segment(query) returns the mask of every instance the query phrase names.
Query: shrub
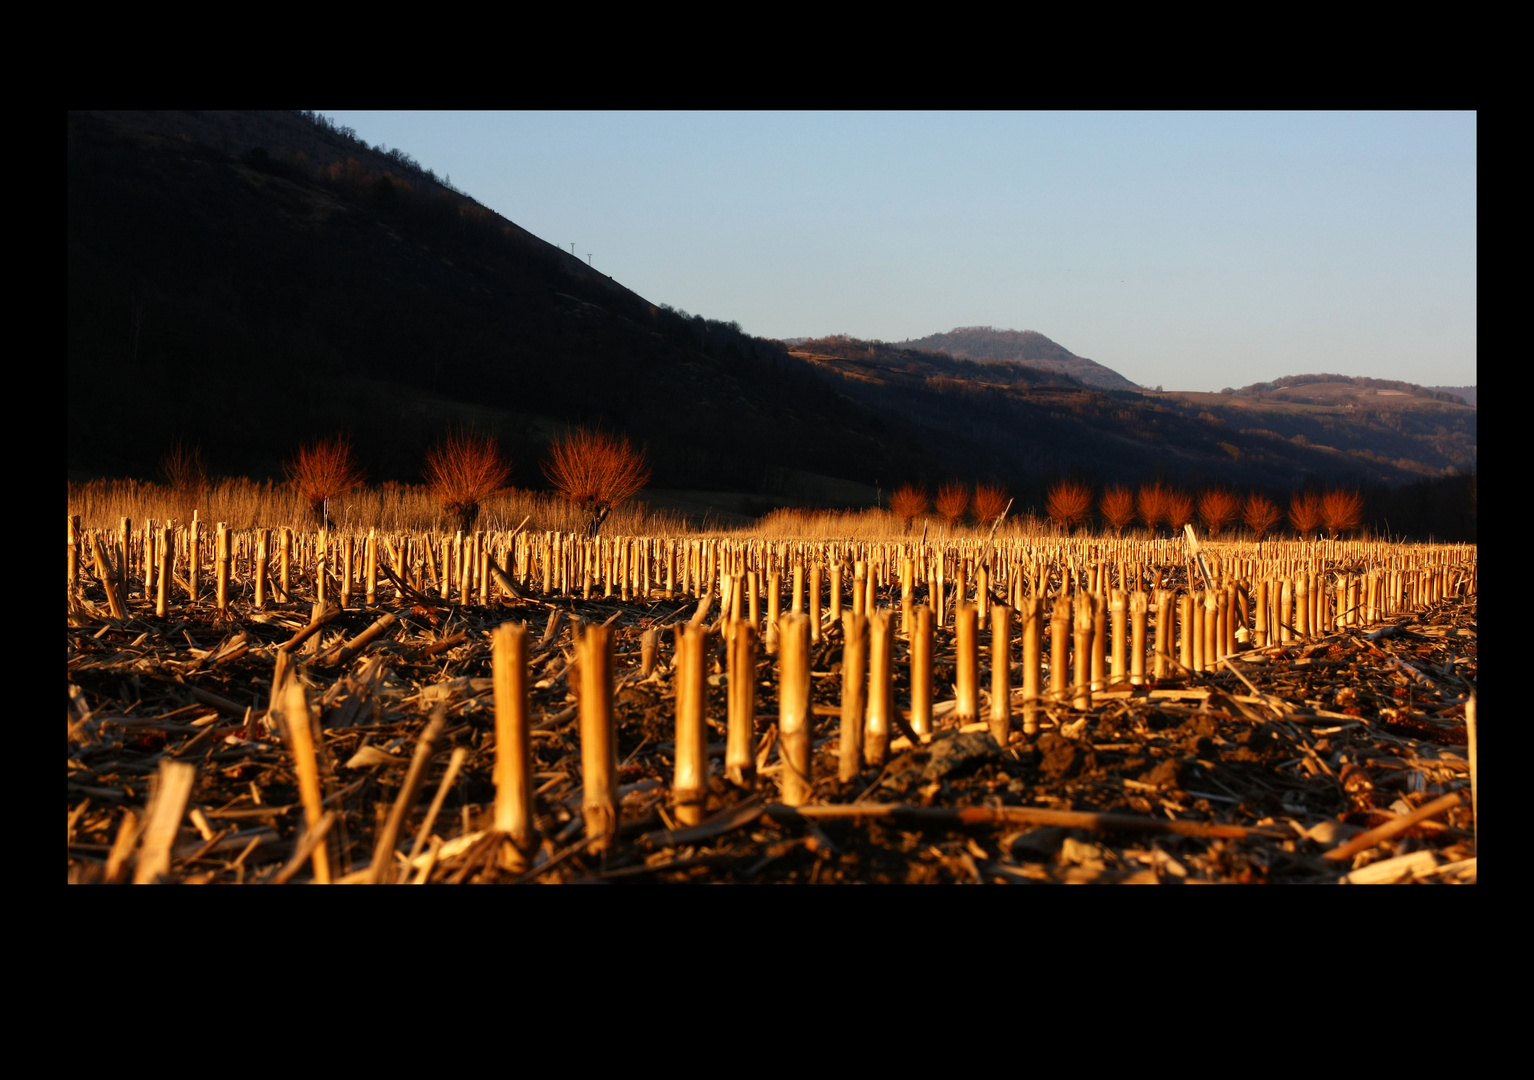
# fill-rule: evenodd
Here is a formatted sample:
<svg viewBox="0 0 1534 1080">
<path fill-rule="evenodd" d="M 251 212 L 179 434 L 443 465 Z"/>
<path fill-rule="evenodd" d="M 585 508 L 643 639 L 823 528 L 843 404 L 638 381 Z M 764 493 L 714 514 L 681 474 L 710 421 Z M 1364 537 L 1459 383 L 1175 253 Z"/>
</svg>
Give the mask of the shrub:
<svg viewBox="0 0 1534 1080">
<path fill-rule="evenodd" d="M 902 522 L 908 530 L 913 519 L 923 514 L 928 510 L 929 502 L 926 490 L 913 485 L 907 484 L 896 489 L 891 498 L 890 510 L 894 517 Z"/>
<path fill-rule="evenodd" d="M 1359 528 L 1362 524 L 1364 505 L 1362 495 L 1357 490 L 1329 490 L 1321 497 L 1321 518 L 1329 534 L 1334 538 Z"/>
<path fill-rule="evenodd" d="M 1090 516 L 1093 501 L 1091 488 L 1084 483 L 1066 480 L 1058 483 L 1049 491 L 1046 502 L 1046 513 L 1061 527 L 1068 530 L 1078 526 Z"/>
<path fill-rule="evenodd" d="M 159 464 L 160 478 L 173 490 L 193 490 L 199 492 L 206 488 L 208 481 L 207 471 L 200 445 L 178 438 L 161 457 Z"/>
<path fill-rule="evenodd" d="M 490 436 L 477 436 L 467 431 L 457 430 L 449 433 L 442 441 L 427 452 L 423 477 L 432 495 L 451 517 L 455 528 L 466 531 L 473 527 L 483 501 L 505 489 L 512 470 L 511 463 L 502 458 L 496 440 Z"/>
<path fill-rule="evenodd" d="M 936 509 L 938 513 L 950 527 L 956 525 L 963 517 L 969 507 L 970 497 L 968 489 L 965 485 L 956 482 L 942 485 L 936 499 Z"/>
<path fill-rule="evenodd" d="M 976 525 L 983 525 L 1001 516 L 1006 510 L 1011 500 L 1004 488 L 997 486 L 977 484 L 971 506 Z"/>
<path fill-rule="evenodd" d="M 1282 514 L 1277 504 L 1260 494 L 1254 493 L 1249 496 L 1244 505 L 1242 515 L 1244 523 L 1251 529 L 1258 541 L 1263 540 L 1267 534 L 1281 520 Z"/>
<path fill-rule="evenodd" d="M 1140 486 L 1137 497 L 1137 509 L 1140 519 L 1153 536 L 1159 525 L 1168 520 L 1168 503 L 1170 492 L 1159 482 Z"/>
<path fill-rule="evenodd" d="M 1194 500 L 1190 494 L 1176 489 L 1169 489 L 1166 501 L 1167 521 L 1174 534 L 1181 531 L 1185 525 L 1193 520 L 1194 512 Z"/>
<path fill-rule="evenodd" d="M 200 506 L 209 485 L 207 471 L 200 445 L 178 438 L 160 459 L 159 472 L 170 494 L 170 502 L 176 515 L 189 519 L 193 510 Z"/>
<path fill-rule="evenodd" d="M 1135 498 L 1133 492 L 1121 486 L 1115 486 L 1105 492 L 1100 505 L 1100 512 L 1103 518 L 1118 536 L 1122 536 L 1124 531 L 1135 518 Z"/>
<path fill-rule="evenodd" d="M 307 502 L 322 524 L 328 526 L 331 522 L 328 505 L 331 500 L 361 485 L 365 479 L 365 473 L 357 463 L 349 440 L 342 434 L 304 444 L 293 458 L 284 463 L 284 471 L 289 483 Z"/>
<path fill-rule="evenodd" d="M 1217 537 L 1225 525 L 1236 519 L 1241 508 L 1240 500 L 1231 492 L 1221 489 L 1211 489 L 1202 493 L 1198 502 L 1198 516 L 1212 537 Z"/>
<path fill-rule="evenodd" d="M 652 474 L 643 452 L 635 449 L 626 437 L 578 428 L 553 444 L 543 467 L 544 474 L 561 497 L 590 515 L 589 533 L 594 534 L 614 507 L 633 496 L 647 484 Z"/>
<path fill-rule="evenodd" d="M 1295 494 L 1292 498 L 1289 511 L 1289 521 L 1302 538 L 1309 539 L 1322 522 L 1322 508 L 1320 496 L 1314 490 Z"/>
</svg>

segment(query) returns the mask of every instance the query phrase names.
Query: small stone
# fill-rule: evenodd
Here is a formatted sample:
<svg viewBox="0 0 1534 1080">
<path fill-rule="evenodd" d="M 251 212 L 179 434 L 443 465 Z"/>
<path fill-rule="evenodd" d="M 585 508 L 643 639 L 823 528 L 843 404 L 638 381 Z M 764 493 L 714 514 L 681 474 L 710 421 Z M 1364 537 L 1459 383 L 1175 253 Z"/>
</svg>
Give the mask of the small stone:
<svg viewBox="0 0 1534 1080">
<path fill-rule="evenodd" d="M 1000 748 L 989 732 L 974 732 L 935 739 L 930 747 L 930 757 L 922 777 L 928 781 L 941 779 L 961 770 L 973 768 L 998 753 Z"/>
<path fill-rule="evenodd" d="M 1081 768 L 1083 756 L 1080 745 L 1054 732 L 1046 732 L 1039 736 L 1037 745 L 1040 755 L 1040 769 L 1047 778 L 1058 779 L 1075 775 Z"/>
<path fill-rule="evenodd" d="M 1079 865 L 1085 869 L 1101 871 L 1105 866 L 1102 848 L 1097 845 L 1078 840 L 1067 835 L 1063 840 L 1059 854 L 1060 862 L 1064 865 Z"/>
<path fill-rule="evenodd" d="M 1175 788 L 1180 786 L 1182 769 L 1182 762 L 1178 759 L 1168 758 L 1140 776 L 1140 782 L 1163 788 Z"/>
<path fill-rule="evenodd" d="M 617 704 L 645 709 L 651 708 L 657 704 L 659 699 L 650 691 L 641 687 L 631 686 L 619 690 L 614 699 Z"/>
<path fill-rule="evenodd" d="M 1042 826 L 1018 833 L 1003 840 L 1003 848 L 1012 851 L 1014 858 L 1042 861 L 1051 858 L 1061 846 L 1067 834 L 1067 830 L 1057 826 Z"/>
</svg>

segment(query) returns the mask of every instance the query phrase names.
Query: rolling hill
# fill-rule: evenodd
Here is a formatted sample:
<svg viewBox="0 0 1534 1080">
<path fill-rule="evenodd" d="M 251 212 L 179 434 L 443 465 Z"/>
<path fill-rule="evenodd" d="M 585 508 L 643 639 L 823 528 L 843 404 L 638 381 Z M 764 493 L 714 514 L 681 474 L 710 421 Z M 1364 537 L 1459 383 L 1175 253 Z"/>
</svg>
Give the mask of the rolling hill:
<svg viewBox="0 0 1534 1080">
<path fill-rule="evenodd" d="M 1416 410 L 1401 406 L 1353 414 L 1342 407 L 1282 402 L 1276 418 L 1256 400 L 1231 395 L 1098 390 L 1067 376 L 1020 365 L 986 364 L 889 344 L 839 336 L 797 343 L 791 353 L 839 380 L 838 390 L 884 414 L 892 413 L 944 445 L 965 448 L 965 456 L 998 475 L 1060 476 L 1071 472 L 1094 479 L 1133 482 L 1161 477 L 1191 484 L 1297 486 L 1310 477 L 1339 482 L 1392 485 L 1445 474 L 1474 464 L 1474 411 L 1463 404 L 1433 401 Z"/>
<path fill-rule="evenodd" d="M 417 480 L 424 448 L 452 423 L 473 423 L 496 433 L 517 464 L 514 483 L 538 487 L 542 448 L 566 423 L 604 424 L 647 444 L 658 486 L 771 491 L 782 470 L 815 470 L 829 460 L 856 480 L 918 467 L 924 448 L 897 424 L 841 401 L 809 366 L 730 324 L 681 314 L 649 301 L 419 171 L 300 114 L 70 113 L 68 152 L 68 457 L 71 474 L 152 475 L 159 456 L 176 436 L 200 442 L 215 470 L 278 477 L 282 460 L 303 438 L 348 430 L 375 479 Z"/>
<path fill-rule="evenodd" d="M 1459 398 L 1473 408 L 1477 405 L 1476 390 L 1476 385 L 1455 387 L 1439 386 L 1428 388 L 1434 391 L 1451 394 Z"/>
<path fill-rule="evenodd" d="M 1238 431 L 1267 433 L 1301 445 L 1327 446 L 1370 461 L 1393 463 L 1402 470 L 1428 476 L 1451 470 L 1473 472 L 1477 465 L 1477 411 L 1456 394 L 1400 381 L 1323 374 L 1293 376 L 1220 393 L 1177 391 L 1147 395 L 1193 407 Z"/>
<path fill-rule="evenodd" d="M 1111 369 L 1092 360 L 1077 356 L 1064 347 L 1035 331 L 997 330 L 988 326 L 956 328 L 949 332 L 901 342 L 902 347 L 931 352 L 944 352 L 957 358 L 986 362 L 1015 364 L 1068 375 L 1085 385 L 1106 390 L 1137 390 L 1137 385 Z"/>
<path fill-rule="evenodd" d="M 310 114 L 225 112 L 69 113 L 67 192 L 67 459 L 70 476 L 153 475 L 158 458 L 176 438 L 199 442 L 215 471 L 272 478 L 302 439 L 348 431 L 374 480 L 417 481 L 424 449 L 454 423 L 494 432 L 516 464 L 514 484 L 541 487 L 537 463 L 549 441 L 571 423 L 618 428 L 648 448 L 657 488 L 734 493 L 739 507 L 875 497 L 904 481 L 986 480 L 1010 486 L 1023 508 L 1042 508 L 1044 487 L 1058 477 L 1292 488 L 1310 480 L 1395 487 L 1474 462 L 1474 409 L 1432 400 L 1443 415 L 1429 421 L 1380 406 L 1348 441 L 1328 407 L 1257 396 L 1213 402 L 1138 392 L 1115 374 L 1031 332 L 954 331 L 941 351 L 838 337 L 786 344 L 747 335 L 738 325 L 657 305 L 472 200 L 399 151 L 382 151 Z"/>
</svg>

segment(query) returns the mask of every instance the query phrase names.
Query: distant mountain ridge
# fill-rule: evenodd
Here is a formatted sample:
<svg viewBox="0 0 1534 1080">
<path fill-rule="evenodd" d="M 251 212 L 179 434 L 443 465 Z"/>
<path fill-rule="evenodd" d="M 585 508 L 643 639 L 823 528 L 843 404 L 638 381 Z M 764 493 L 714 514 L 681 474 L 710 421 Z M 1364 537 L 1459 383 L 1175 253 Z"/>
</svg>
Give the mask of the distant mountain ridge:
<svg viewBox="0 0 1534 1080">
<path fill-rule="evenodd" d="M 1088 386 L 1109 390 L 1137 390 L 1138 386 L 1112 369 L 1087 358 L 1081 357 L 1036 331 L 998 330 L 989 326 L 958 327 L 949 332 L 901 342 L 902 347 L 933 352 L 945 352 L 957 358 L 996 363 L 1013 363 L 1068 375 Z"/>
</svg>

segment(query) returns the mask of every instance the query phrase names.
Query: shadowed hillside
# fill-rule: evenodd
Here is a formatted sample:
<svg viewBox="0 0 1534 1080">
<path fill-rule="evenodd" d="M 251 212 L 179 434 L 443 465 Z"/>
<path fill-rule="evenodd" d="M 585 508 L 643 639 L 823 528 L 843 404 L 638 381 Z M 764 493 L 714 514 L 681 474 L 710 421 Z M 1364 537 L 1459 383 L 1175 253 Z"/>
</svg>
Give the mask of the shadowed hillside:
<svg viewBox="0 0 1534 1080">
<path fill-rule="evenodd" d="M 416 479 L 423 449 L 450 422 L 469 421 L 494 431 L 517 464 L 514 483 L 537 486 L 540 450 L 565 422 L 605 423 L 648 445 L 657 486 L 771 490 L 773 468 L 824 471 L 828 462 L 849 478 L 869 481 L 921 461 L 927 449 L 897 425 L 839 398 L 809 366 L 734 326 L 660 308 L 444 185 L 296 114 L 73 114 L 68 118 L 69 468 L 76 472 L 147 475 L 176 435 L 202 443 L 214 470 L 276 476 L 281 459 L 304 437 L 347 429 L 375 479 Z"/>
<path fill-rule="evenodd" d="M 1403 471 L 1432 477 L 1446 470 L 1474 471 L 1477 464 L 1477 410 L 1456 394 L 1400 381 L 1326 374 L 1295 375 L 1219 393 L 1181 391 L 1150 395 L 1196 408 L 1245 433 L 1264 433 L 1302 445 L 1331 447 L 1355 457 L 1377 463 L 1391 463 Z"/>
<path fill-rule="evenodd" d="M 739 326 L 658 306 L 484 207 L 400 151 L 375 148 L 309 114 L 204 113 L 75 113 L 68 116 L 68 467 L 71 475 L 149 475 L 176 439 L 201 446 L 213 472 L 273 478 L 301 440 L 346 431 L 373 480 L 417 481 L 426 448 L 454 423 L 494 434 L 515 466 L 514 485 L 543 487 L 538 464 L 546 447 L 569 423 L 603 424 L 644 445 L 654 468 L 653 487 L 752 514 L 780 504 L 884 498 L 897 484 L 984 480 L 1009 486 L 1022 509 L 1041 508 L 1046 484 L 1068 473 L 1099 483 L 1164 478 L 1190 487 L 1211 482 L 1289 489 L 1311 480 L 1389 486 L 1441 473 L 1465 456 L 1414 457 L 1415 431 L 1382 451 L 1241 422 L 1226 407 L 1085 385 L 1068 373 L 844 338 L 785 344 L 746 335 Z M 1087 364 L 1040 335 L 1023 334 L 1030 347 Z M 1468 444 L 1473 464 L 1473 409 L 1431 402 L 1469 414 Z"/>
<path fill-rule="evenodd" d="M 1025 476 L 1040 480 L 1074 472 L 1090 479 L 1135 481 L 1162 478 L 1186 484 L 1221 483 L 1294 487 L 1311 477 L 1340 482 L 1390 485 L 1444 473 L 1456 463 L 1438 454 L 1430 465 L 1405 455 L 1434 453 L 1430 445 L 1405 434 L 1400 461 L 1370 449 L 1348 450 L 1317 439 L 1295 438 L 1243 421 L 1227 407 L 1215 412 L 1207 399 L 1229 406 L 1230 396 L 1101 391 L 1061 375 L 1020 366 L 985 364 L 889 344 L 838 337 L 799 342 L 792 353 L 840 379 L 839 390 L 885 413 L 893 413 L 930 436 L 929 441 L 964 447 L 966 456 L 997 476 Z M 1299 421 L 1318 433 L 1326 429 L 1309 408 Z M 1464 405 L 1442 405 L 1460 415 L 1474 413 Z M 1325 423 L 1340 422 L 1332 409 Z M 1384 421 L 1374 426 L 1391 431 Z"/>
</svg>

